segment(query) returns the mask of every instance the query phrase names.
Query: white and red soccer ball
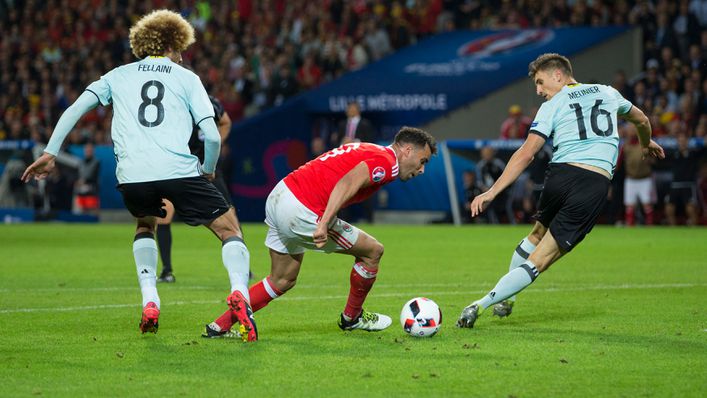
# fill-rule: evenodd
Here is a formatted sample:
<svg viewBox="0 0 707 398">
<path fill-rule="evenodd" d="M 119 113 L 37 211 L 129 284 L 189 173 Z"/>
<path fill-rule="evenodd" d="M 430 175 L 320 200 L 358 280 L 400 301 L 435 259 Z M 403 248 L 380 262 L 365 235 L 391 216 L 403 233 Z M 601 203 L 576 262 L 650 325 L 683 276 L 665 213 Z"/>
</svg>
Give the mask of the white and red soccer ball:
<svg viewBox="0 0 707 398">
<path fill-rule="evenodd" d="M 405 332 L 410 335 L 416 337 L 431 337 L 437 333 L 442 323 L 442 314 L 438 305 L 433 301 L 427 298 L 422 297 L 418 297 L 410 300 L 403 306 L 400 317 L 401 324 Z"/>
</svg>

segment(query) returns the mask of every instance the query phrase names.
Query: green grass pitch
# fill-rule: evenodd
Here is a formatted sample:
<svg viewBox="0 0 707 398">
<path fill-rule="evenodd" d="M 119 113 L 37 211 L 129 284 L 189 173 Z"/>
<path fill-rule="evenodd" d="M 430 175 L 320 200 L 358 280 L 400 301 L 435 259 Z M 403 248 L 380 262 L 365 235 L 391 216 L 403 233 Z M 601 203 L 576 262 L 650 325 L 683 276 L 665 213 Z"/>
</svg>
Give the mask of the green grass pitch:
<svg viewBox="0 0 707 398">
<path fill-rule="evenodd" d="M 228 281 L 220 259 L 220 244 L 205 228 L 173 227 L 173 259 L 177 284 L 159 286 L 163 306 L 158 335 L 139 334 L 140 297 L 132 255 L 133 225 L 78 225 L 48 224 L 0 226 L 0 364 L 0 396 L 230 396 L 234 397 L 337 396 L 622 397 L 704 397 L 707 390 L 707 229 L 629 228 L 598 227 L 571 254 L 562 259 L 520 295 L 511 318 L 493 318 L 488 310 L 471 331 L 453 327 L 462 308 L 489 290 L 506 270 L 513 249 L 531 227 L 363 226 L 387 247 L 378 277 L 365 308 L 393 316 L 394 325 L 383 333 L 341 332 L 335 322 L 346 301 L 351 260 L 348 256 L 307 253 L 297 287 L 256 314 L 261 340 L 251 345 L 234 340 L 208 340 L 199 338 L 204 326 L 225 309 Z M 439 303 L 444 315 L 441 331 L 431 339 L 417 339 L 404 335 L 398 321 L 401 305 L 414 296 L 426 296 Z M 264 242 L 264 225 L 244 225 L 251 253 L 252 271 L 261 278 L 270 270 Z"/>
</svg>

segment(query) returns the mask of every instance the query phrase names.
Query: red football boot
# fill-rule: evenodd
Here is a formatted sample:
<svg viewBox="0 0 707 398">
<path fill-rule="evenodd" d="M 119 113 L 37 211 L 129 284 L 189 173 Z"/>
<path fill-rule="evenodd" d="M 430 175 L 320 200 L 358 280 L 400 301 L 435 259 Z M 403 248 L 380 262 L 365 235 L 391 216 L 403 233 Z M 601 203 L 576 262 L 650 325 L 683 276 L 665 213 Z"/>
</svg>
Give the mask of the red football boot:
<svg viewBox="0 0 707 398">
<path fill-rule="evenodd" d="M 158 327 L 158 319 L 160 314 L 160 310 L 159 310 L 154 302 L 148 302 L 146 306 L 143 308 L 142 317 L 139 327 L 143 334 L 148 332 L 157 333 Z"/>
<path fill-rule="evenodd" d="M 227 303 L 233 312 L 233 316 L 237 319 L 241 326 L 239 332 L 243 340 L 249 342 L 257 341 L 258 335 L 256 324 L 253 316 L 253 312 L 248 302 L 240 291 L 234 291 L 227 297 Z"/>
</svg>

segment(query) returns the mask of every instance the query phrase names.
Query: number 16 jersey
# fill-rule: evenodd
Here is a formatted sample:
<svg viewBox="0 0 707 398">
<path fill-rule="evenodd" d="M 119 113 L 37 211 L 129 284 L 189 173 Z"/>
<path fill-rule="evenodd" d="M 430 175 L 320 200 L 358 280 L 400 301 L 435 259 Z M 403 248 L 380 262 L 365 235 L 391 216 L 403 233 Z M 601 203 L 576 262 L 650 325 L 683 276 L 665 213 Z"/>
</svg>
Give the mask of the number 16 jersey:
<svg viewBox="0 0 707 398">
<path fill-rule="evenodd" d="M 197 75 L 165 57 L 148 57 L 142 60 L 115 68 L 88 86 L 86 90 L 95 94 L 102 105 L 113 104 L 113 114 L 111 132 L 117 164 L 116 175 L 119 183 L 133 183 L 201 176 L 199 159 L 191 154 L 188 144 L 193 124 L 214 116 L 213 108 L 201 81 Z"/>
<path fill-rule="evenodd" d="M 580 163 L 599 167 L 613 174 L 618 155 L 619 139 L 617 121 L 617 114 L 627 114 L 632 108 L 631 102 L 623 98 L 617 90 L 609 86 L 597 84 L 588 85 L 578 83 L 565 86 L 552 98 L 541 105 L 529 131 L 553 140 L 553 155 L 551 163 Z"/>
</svg>

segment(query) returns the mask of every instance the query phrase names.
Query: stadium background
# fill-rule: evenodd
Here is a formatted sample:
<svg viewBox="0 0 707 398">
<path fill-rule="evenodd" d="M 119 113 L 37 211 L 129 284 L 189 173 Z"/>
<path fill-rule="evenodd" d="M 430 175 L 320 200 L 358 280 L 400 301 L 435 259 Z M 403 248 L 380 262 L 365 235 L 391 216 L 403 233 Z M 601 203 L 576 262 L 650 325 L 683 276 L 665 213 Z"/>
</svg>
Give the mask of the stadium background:
<svg viewBox="0 0 707 398">
<path fill-rule="evenodd" d="M 707 333 L 705 251 L 707 228 L 620 228 L 598 225 L 586 241 L 522 293 L 511 318 L 482 317 L 473 330 L 453 328 L 455 318 L 469 302 L 486 292 L 508 268 L 508 259 L 529 225 L 398 225 L 402 222 L 453 221 L 448 181 L 454 181 L 461 202 L 463 171 L 476 169 L 482 146 L 493 145 L 504 160 L 519 143 L 508 123 L 510 110 L 531 118 L 539 102 L 526 75 L 527 62 L 545 50 L 568 52 L 579 80 L 611 83 L 650 115 L 655 134 L 670 149 L 679 133 L 689 134 L 694 151 L 704 147 L 706 18 L 707 1 L 551 1 L 254 1 L 0 1 L 0 212 L 6 225 L 0 225 L 0 396 L 197 396 L 230 395 L 262 397 L 296 396 L 591 397 L 703 397 L 707 387 Z M 217 240 L 205 229 L 173 224 L 176 283 L 159 285 L 162 307 L 159 335 L 139 333 L 140 297 L 130 245 L 134 226 L 115 189 L 109 130 L 110 108 L 100 108 L 83 118 L 68 140 L 58 169 L 45 186 L 21 184 L 16 178 L 46 140 L 59 116 L 86 85 L 114 66 L 134 60 L 126 44 L 127 28 L 142 14 L 160 6 L 182 11 L 197 28 L 198 42 L 185 54 L 186 64 L 198 72 L 211 93 L 220 98 L 235 121 L 230 141 L 231 187 L 241 215 L 257 221 L 243 225 L 251 255 L 251 271 L 260 278 L 269 272 L 269 256 L 263 245 L 267 229 L 260 217 L 262 196 L 271 181 L 311 156 L 311 141 L 327 136 L 343 118 L 343 103 L 361 96 L 382 143 L 402 124 L 424 125 L 444 142 L 449 154 L 437 156 L 424 177 L 393 185 L 376 199 L 376 225 L 361 225 L 386 246 L 381 272 L 365 308 L 397 317 L 404 302 L 421 295 L 436 300 L 444 314 L 442 330 L 432 339 L 411 339 L 397 323 L 380 333 L 342 333 L 335 324 L 349 288 L 350 257 L 308 254 L 295 289 L 257 313 L 260 342 L 200 339 L 205 324 L 224 309 L 228 285 Z M 91 143 L 100 159 L 100 211 L 73 212 L 77 177 L 91 166 L 82 160 Z M 654 164 L 654 178 L 663 191 L 672 179 L 671 162 Z M 600 221 L 623 223 L 621 201 L 614 199 Z M 297 77 L 309 51 L 316 51 L 316 67 Z M 616 177 L 614 190 L 620 194 L 624 178 Z M 657 223 L 667 221 L 658 202 Z M 525 184 L 512 189 L 527 198 Z M 87 221 L 18 223 L 30 220 Z M 704 169 L 697 178 L 704 191 Z"/>
<path fill-rule="evenodd" d="M 562 1 L 550 3 L 538 1 L 277 1 L 242 0 L 233 2 L 177 1 L 136 2 L 132 1 L 17 1 L 0 3 L 0 173 L 0 212 L 6 222 L 59 219 L 69 221 L 130 220 L 116 191 L 110 133 L 110 108 L 99 107 L 84 117 L 69 136 L 56 173 L 44 184 L 21 185 L 17 175 L 45 144 L 59 116 L 89 83 L 117 65 L 134 61 L 127 40 L 128 28 L 138 17 L 152 9 L 165 7 L 180 11 L 197 29 L 197 42 L 184 55 L 184 64 L 200 75 L 209 93 L 220 99 L 235 125 L 222 153 L 228 180 L 241 220 L 261 221 L 266 194 L 284 174 L 331 146 L 328 139 L 344 116 L 345 104 L 354 99 L 362 104 L 363 116 L 373 122 L 379 142 L 386 143 L 402 124 L 424 126 L 444 143 L 442 155 L 435 158 L 425 176 L 407 184 L 393 183 L 374 199 L 375 221 L 399 220 L 401 210 L 409 222 L 459 222 L 465 219 L 463 172 L 475 170 L 481 147 L 491 145 L 505 161 L 521 141 L 527 128 L 500 133 L 511 111 L 525 127 L 540 103 L 526 74 L 527 63 L 542 52 L 560 52 L 571 57 L 579 81 L 611 84 L 649 115 L 655 136 L 671 152 L 678 134 L 689 135 L 691 149 L 702 151 L 707 124 L 707 84 L 705 78 L 707 51 L 707 7 L 704 1 Z M 80 171 L 87 143 L 93 145 L 101 166 L 98 187 L 100 209 L 92 209 L 92 203 L 78 203 Z M 510 191 L 512 211 L 500 218 L 501 222 L 527 222 L 533 209 L 522 202 L 530 193 L 526 174 Z M 656 223 L 667 223 L 662 207 L 672 179 L 670 160 L 653 165 L 656 194 Z M 620 160 L 611 200 L 600 222 L 623 223 L 622 194 L 624 174 Z M 696 178 L 701 220 L 704 224 L 707 170 L 703 151 Z M 318 138 L 327 144 L 323 149 L 312 146 Z M 354 222 L 362 212 L 352 212 Z"/>
</svg>

